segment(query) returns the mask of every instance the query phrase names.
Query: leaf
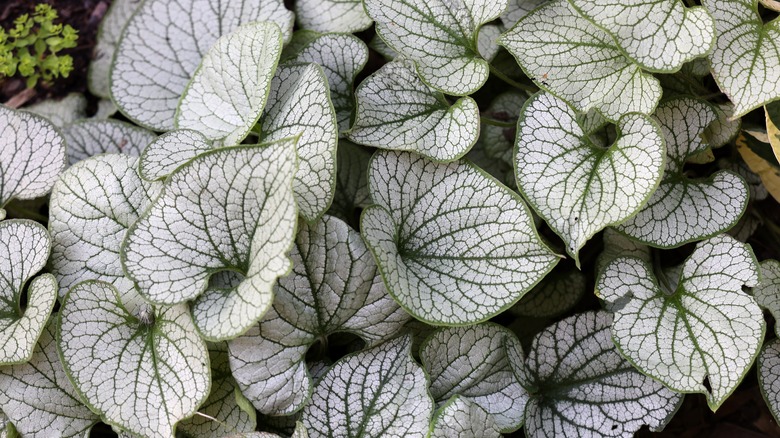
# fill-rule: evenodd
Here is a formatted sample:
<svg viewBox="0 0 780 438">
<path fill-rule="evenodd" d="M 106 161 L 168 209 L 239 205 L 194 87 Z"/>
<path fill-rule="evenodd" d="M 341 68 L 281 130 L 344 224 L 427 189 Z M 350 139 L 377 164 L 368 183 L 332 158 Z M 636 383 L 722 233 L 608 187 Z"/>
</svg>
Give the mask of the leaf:
<svg viewBox="0 0 780 438">
<path fill-rule="evenodd" d="M 547 93 L 539 93 L 528 100 L 518 122 L 515 156 L 515 168 L 518 188 L 534 209 L 563 240 L 568 252 L 579 266 L 578 252 L 592 236 L 607 226 L 621 223 L 641 209 L 656 188 L 663 172 L 665 150 L 662 132 L 649 117 L 638 114 L 629 114 L 621 117 L 616 126 L 618 134 L 615 142 L 607 148 L 594 144 L 586 134 L 574 111 L 561 100 Z"/>
<path fill-rule="evenodd" d="M 238 336 L 259 320 L 270 306 L 272 298 L 271 288 L 277 277 L 287 273 L 291 265 L 285 254 L 292 244 L 296 222 L 296 211 L 291 189 L 295 166 L 294 139 L 287 139 L 268 145 L 231 147 L 205 152 L 178 169 L 167 178 L 163 192 L 128 231 L 121 250 L 123 267 L 142 295 L 153 303 L 172 304 L 195 300 L 192 306 L 193 318 L 202 336 L 209 340 L 224 340 Z M 233 273 L 238 280 L 235 284 L 208 287 L 212 273 Z"/>
<path fill-rule="evenodd" d="M 70 93 L 63 98 L 58 100 L 45 100 L 27 107 L 23 108 L 23 111 L 29 112 L 43 117 L 55 126 L 61 128 L 78 120 L 86 117 L 87 99 L 82 93 Z"/>
<path fill-rule="evenodd" d="M 773 260 L 766 260 L 760 263 L 760 283 L 754 287 L 752 292 L 758 305 L 765 309 L 769 310 L 776 321 L 780 320 L 780 262 Z M 776 322 L 775 327 L 775 334 L 780 333 L 780 326 Z"/>
<path fill-rule="evenodd" d="M 510 432 L 522 427 L 525 408 L 529 395 L 516 379 L 506 354 L 505 345 L 511 343 L 520 344 L 515 335 L 507 329 L 496 324 L 486 323 L 467 327 L 456 327 L 441 329 L 424 341 L 420 349 L 420 356 L 423 366 L 431 381 L 430 392 L 436 402 L 441 403 L 456 395 L 475 403 L 487 412 L 495 423 L 495 427 L 502 432 Z"/>
<path fill-rule="evenodd" d="M 113 58 L 123 30 L 132 16 L 142 4 L 142 0 L 113 0 L 108 10 L 101 20 L 96 39 L 94 54 L 88 68 L 88 89 L 94 95 L 106 99 L 110 99 L 110 71 Z"/>
<path fill-rule="evenodd" d="M 340 133 L 349 129 L 355 105 L 353 85 L 357 75 L 365 66 L 369 56 L 368 49 L 364 42 L 353 35 L 339 34 L 327 34 L 314 36 L 311 41 L 304 45 L 288 58 L 283 54 L 283 60 L 287 63 L 315 63 L 321 66 L 326 77 L 330 90 L 330 98 L 336 113 Z"/>
<path fill-rule="evenodd" d="M 78 121 L 65 126 L 61 131 L 67 145 L 67 154 L 69 165 L 95 155 L 105 153 L 122 153 L 134 156 L 139 156 L 146 146 L 157 138 L 151 131 L 117 120 L 103 120 L 90 119 Z"/>
<path fill-rule="evenodd" d="M 775 420 L 780 416 L 780 340 L 776 338 L 767 342 L 762 349 L 757 361 L 757 371 L 759 386 L 761 393 Z"/>
<path fill-rule="evenodd" d="M 174 118 L 180 97 L 205 54 L 220 36 L 229 34 L 243 24 L 258 21 L 270 21 L 276 23 L 282 31 L 283 39 L 288 42 L 291 35 L 293 14 L 284 8 L 282 0 L 240 0 L 220 3 L 216 5 L 202 0 L 149 0 L 144 2 L 130 20 L 122 33 L 111 68 L 111 96 L 124 115 L 140 125 L 158 131 L 166 131 L 174 128 Z"/>
<path fill-rule="evenodd" d="M 616 121 L 623 115 L 632 112 L 651 114 L 662 95 L 659 81 L 626 58 L 609 35 L 581 16 L 564 0 L 554 0 L 528 14 L 503 36 L 500 41 L 515 58 L 526 74 L 541 88 L 568 102 L 581 112 L 597 109 L 609 120 Z"/>
<path fill-rule="evenodd" d="M 732 120 L 734 112 L 734 105 L 729 102 L 713 105 L 717 115 L 717 120 L 711 123 L 705 130 L 702 136 L 703 140 L 713 148 L 720 147 L 728 143 L 736 137 L 740 130 L 741 126 L 741 118 Z"/>
<path fill-rule="evenodd" d="M 365 12 L 362 2 L 358 0 L 301 0 L 295 3 L 295 12 L 298 23 L 301 28 L 325 33 L 332 32 L 354 33 L 371 27 L 372 21 Z"/>
<path fill-rule="evenodd" d="M 533 317 L 537 318 L 554 317 L 562 314 L 574 307 L 584 295 L 587 288 L 586 277 L 579 270 L 571 269 L 564 270 L 557 269 L 554 274 L 549 275 L 544 281 L 536 286 L 516 304 L 510 310 L 512 314 L 523 317 Z"/>
<path fill-rule="evenodd" d="M 174 125 L 178 129 L 190 129 L 201 133 L 208 139 L 227 146 L 237 145 L 247 136 L 262 114 L 282 49 L 282 33 L 275 23 L 266 21 L 245 24 L 218 39 L 206 54 L 184 90 L 176 113 Z"/>
<path fill-rule="evenodd" d="M 597 281 L 596 292 L 614 314 L 612 328 L 613 338 L 618 348 L 638 369 L 676 391 L 704 393 L 711 409 L 715 411 L 735 389 L 751 366 L 759 350 L 764 337 L 765 324 L 761 311 L 753 298 L 742 291 L 742 285 L 753 286 L 758 284 L 758 265 L 750 247 L 726 235 L 720 235 L 699 243 L 691 256 L 684 262 L 677 284 L 663 282 L 667 276 L 662 276 L 660 286 L 648 263 L 632 258 L 619 258 L 608 266 Z"/>
<path fill-rule="evenodd" d="M 142 306 L 133 314 L 123 307 L 117 290 L 108 283 L 90 280 L 78 284 L 70 290 L 63 301 L 57 327 L 59 352 L 66 372 L 80 395 L 90 408 L 101 416 L 105 422 L 141 436 L 173 436 L 175 424 L 181 419 L 191 416 L 209 395 L 210 377 L 208 353 L 194 326 L 186 306 L 160 307 Z"/>
<path fill-rule="evenodd" d="M 509 29 L 515 25 L 518 21 L 543 4 L 548 0 L 509 0 L 506 10 L 499 16 L 504 29 Z"/>
<path fill-rule="evenodd" d="M 705 8 L 699 7 L 686 8 L 681 0 L 641 1 L 628 3 L 614 2 L 610 0 L 570 0 L 577 11 L 610 34 L 628 57 L 647 70 L 657 72 L 677 72 L 684 63 L 708 54 L 715 41 L 715 23 Z"/>
<path fill-rule="evenodd" d="M 433 402 L 427 392 L 427 380 L 424 372 L 411 357 L 411 337 L 406 336 L 381 344 L 371 349 L 346 356 L 337 362 L 316 385 L 310 403 L 304 408 L 302 422 L 312 438 L 336 436 L 365 437 L 386 436 L 425 437 L 433 408 Z"/>
<path fill-rule="evenodd" d="M 359 216 L 359 211 L 371 204 L 370 196 L 368 188 L 368 169 L 371 153 L 357 145 L 346 140 L 340 140 L 337 152 L 337 159 L 338 167 L 334 198 L 328 213 L 349 223 Z"/>
<path fill-rule="evenodd" d="M 42 117 L 22 111 L 15 111 L 0 104 L 0 209 L 12 199 L 32 199 L 43 196 L 49 192 L 66 163 L 64 140 L 53 125 Z"/>
<path fill-rule="evenodd" d="M 516 371 L 529 380 L 528 385 L 532 396 L 527 406 L 525 432 L 528 437 L 563 436 L 631 436 L 644 425 L 648 425 L 651 431 L 661 431 L 680 406 L 683 396 L 673 392 L 654 380 L 636 371 L 631 364 L 620 356 L 610 337 L 610 318 L 607 312 L 589 312 L 567 318 L 549 327 L 535 337 L 524 364 L 520 350 L 509 348 L 509 358 L 516 358 L 512 363 Z"/>
<path fill-rule="evenodd" d="M 357 101 L 355 122 L 347 135 L 349 139 L 359 144 L 385 149 L 417 152 L 436 161 L 451 161 L 460 158 L 476 143 L 479 135 L 479 109 L 475 101 L 469 97 L 460 98 L 453 105 L 449 104 L 443 94 L 428 87 L 416 75 L 409 61 L 394 61 L 385 65 L 361 83 L 356 92 Z"/>
<path fill-rule="evenodd" d="M 772 103 L 764 107 L 765 111 L 765 118 L 768 138 L 773 152 L 777 161 L 780 162 L 780 130 L 778 126 L 780 123 L 780 103 Z"/>
<path fill-rule="evenodd" d="M 762 105 L 780 98 L 780 90 L 777 86 L 780 82 L 780 20 L 776 19 L 768 23 L 763 23 L 757 7 L 757 0 L 701 0 L 714 19 L 717 39 L 712 52 L 708 57 L 711 65 L 713 76 L 721 89 L 735 105 L 733 118 L 737 118 Z"/>
<path fill-rule="evenodd" d="M 617 258 L 624 257 L 630 257 L 639 259 L 649 264 L 652 260 L 652 255 L 649 247 L 625 236 L 610 228 L 606 228 L 603 234 L 603 244 L 604 248 L 601 254 L 596 258 L 596 275 L 599 276 L 608 265 Z"/>
<path fill-rule="evenodd" d="M 501 435 L 491 415 L 478 405 L 467 398 L 456 395 L 448 400 L 435 414 L 431 425 L 429 438 L 471 437 L 476 438 L 500 438 Z"/>
<path fill-rule="evenodd" d="M 366 0 L 364 4 L 367 13 L 376 23 L 377 34 L 393 49 L 416 64 L 418 74 L 425 83 L 446 94 L 462 96 L 474 93 L 485 83 L 489 74 L 489 64 L 478 53 L 477 36 L 481 26 L 497 18 L 507 6 L 507 0 L 446 1 L 442 0 Z"/>
<path fill-rule="evenodd" d="M 286 415 L 302 409 L 311 394 L 312 382 L 306 363 L 306 352 L 317 342 L 327 343 L 327 337 L 337 332 L 351 332 L 372 345 L 395 335 L 410 317 L 389 297 L 375 265 L 359 233 L 337 218 L 326 216 L 311 225 L 301 223 L 290 257 L 294 263 L 291 275 L 278 279 L 273 306 L 261 321 L 255 325 L 244 335 L 230 342 L 231 369 L 242 390 L 260 412 L 272 415 Z"/>
<path fill-rule="evenodd" d="M 198 414 L 179 423 L 177 427 L 177 434 L 182 434 L 186 437 L 199 438 L 209 437 L 220 438 L 233 432 L 253 432 L 257 424 L 255 410 L 239 389 L 229 367 L 229 356 L 226 342 L 208 344 L 211 367 L 212 383 L 210 394 L 205 402 L 198 410 Z"/>
<path fill-rule="evenodd" d="M 755 173 L 760 177 L 762 182 L 769 193 L 776 200 L 780 203 L 780 168 L 769 162 L 764 158 L 756 153 L 750 146 L 751 140 L 749 135 L 741 134 L 736 139 L 737 150 L 742 158 L 749 167 L 751 171 Z"/>
<path fill-rule="evenodd" d="M 27 362 L 31 357 L 36 343 L 42 331 L 56 300 L 57 282 L 51 274 L 43 274 L 29 281 L 38 272 L 45 267 L 51 246 L 49 235 L 43 226 L 30 220 L 21 219 L 0 221 L 0 348 L 0 366 Z"/>
<path fill-rule="evenodd" d="M 50 201 L 49 226 L 52 238 L 52 248 L 50 266 L 59 283 L 59 297 L 63 298 L 69 289 L 84 280 L 101 280 L 112 284 L 119 291 L 124 306 L 132 312 L 142 302 L 131 280 L 125 277 L 120 258 L 120 247 L 128 229 L 152 203 L 162 190 L 162 184 L 143 181 L 136 172 L 138 158 L 116 154 L 98 156 L 77 163 L 65 171 L 54 187 Z"/>
<path fill-rule="evenodd" d="M 461 161 L 449 164 L 432 163 L 414 154 L 378 151 L 372 158 L 369 171 L 369 189 L 375 205 L 364 210 L 361 219 L 361 233 L 373 255 L 390 293 L 403 308 L 422 321 L 438 325 L 467 325 L 485 320 L 501 312 L 516 302 L 552 269 L 558 258 L 540 240 L 526 206 L 516 194 L 467 162 Z"/>
<path fill-rule="evenodd" d="M 502 161 L 510 166 L 513 166 L 513 151 L 516 134 L 516 121 L 527 98 L 523 94 L 513 91 L 509 91 L 498 95 L 490 104 L 487 110 L 482 113 L 482 117 L 505 125 L 509 124 L 512 126 L 499 126 L 483 120 L 479 140 L 483 146 L 488 157 Z"/>
<path fill-rule="evenodd" d="M 150 181 L 164 179 L 182 165 L 199 155 L 213 148 L 204 136 L 198 132 L 190 130 L 174 130 L 161 135 L 149 144 L 140 155 L 140 161 L 138 165 L 139 175 L 144 179 Z"/>
<path fill-rule="evenodd" d="M 666 142 L 666 166 L 661 183 L 648 202 L 635 216 L 617 226 L 618 230 L 641 242 L 662 248 L 670 248 L 716 235 L 729 229 L 736 224 L 746 209 L 749 197 L 748 187 L 744 180 L 735 173 L 728 171 L 719 171 L 704 179 L 693 179 L 686 176 L 684 166 L 687 158 L 708 148 L 701 140 L 705 128 L 716 120 L 717 115 L 714 109 L 704 101 L 688 98 L 674 98 L 659 105 L 655 115 Z"/>
<path fill-rule="evenodd" d="M 93 425 L 99 421 L 99 417 L 87 408 L 80 400 L 65 372 L 57 352 L 55 319 L 52 319 L 45 327 L 29 362 L 0 368 L 0 405 L 23 436 L 36 438 L 88 436 L 89 432 Z"/>
<path fill-rule="evenodd" d="M 281 141 L 286 138 L 297 136 L 297 150 L 298 164 L 293 183 L 293 188 L 300 215 L 310 222 L 316 220 L 327 210 L 333 200 L 336 175 L 336 150 L 338 142 L 338 129 L 334 110 L 328 96 L 328 82 L 319 66 L 311 64 L 280 66 L 271 84 L 268 102 L 261 120 L 261 142 Z"/>
</svg>

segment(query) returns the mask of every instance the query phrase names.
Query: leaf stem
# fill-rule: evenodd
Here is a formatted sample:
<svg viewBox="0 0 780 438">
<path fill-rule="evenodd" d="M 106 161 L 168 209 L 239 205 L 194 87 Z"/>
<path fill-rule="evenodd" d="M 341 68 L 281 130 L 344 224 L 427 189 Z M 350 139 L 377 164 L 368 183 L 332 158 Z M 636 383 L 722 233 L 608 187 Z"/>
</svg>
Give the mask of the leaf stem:
<svg viewBox="0 0 780 438">
<path fill-rule="evenodd" d="M 508 122 L 500 121 L 486 117 L 481 116 L 480 119 L 483 123 L 494 126 L 505 128 L 511 128 L 515 127 L 516 123 L 514 122 Z"/>
<path fill-rule="evenodd" d="M 519 89 L 526 91 L 530 93 L 535 93 L 540 90 L 533 86 L 532 86 L 518 82 L 510 78 L 491 64 L 489 67 L 490 72 L 497 77 L 507 84 Z"/>
</svg>

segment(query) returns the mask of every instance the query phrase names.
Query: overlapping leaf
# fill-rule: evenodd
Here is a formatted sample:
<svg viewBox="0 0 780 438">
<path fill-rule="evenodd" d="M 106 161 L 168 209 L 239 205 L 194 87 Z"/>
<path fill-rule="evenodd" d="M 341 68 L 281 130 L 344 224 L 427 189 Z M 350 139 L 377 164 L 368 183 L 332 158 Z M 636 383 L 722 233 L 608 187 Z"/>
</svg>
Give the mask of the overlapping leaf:
<svg viewBox="0 0 780 438">
<path fill-rule="evenodd" d="M 205 55 L 183 93 L 175 117 L 175 128 L 192 130 L 202 133 L 207 139 L 229 146 L 239 144 L 248 134 L 262 114 L 282 49 L 282 33 L 274 22 L 253 22 L 241 26 L 232 32 L 219 38 Z"/>
<path fill-rule="evenodd" d="M 89 430 L 100 419 L 82 403 L 67 376 L 58 356 L 55 336 L 56 328 L 53 318 L 42 332 L 36 348 L 29 362 L 0 368 L 0 405 L 14 423 L 18 431 L 25 437 L 39 438 L 62 437 L 79 437 L 88 436 Z"/>
<path fill-rule="evenodd" d="M 372 21 L 366 13 L 360 0 L 302 0 L 295 3 L 296 18 L 301 28 L 321 32 L 339 32 L 350 33 L 364 30 L 371 26 Z"/>
<path fill-rule="evenodd" d="M 134 156 L 139 156 L 147 145 L 155 139 L 155 135 L 149 131 L 124 122 L 113 120 L 99 120 L 94 119 L 79 121 L 65 126 L 62 131 L 63 136 L 67 144 L 67 154 L 69 165 L 95 155 L 105 153 L 121 153 Z"/>
<path fill-rule="evenodd" d="M 357 212 L 371 204 L 370 196 L 368 188 L 368 169 L 371 153 L 357 145 L 345 140 L 341 140 L 338 145 L 337 158 L 338 167 L 334 198 L 328 213 L 350 223 L 358 217 Z"/>
<path fill-rule="evenodd" d="M 174 116 L 180 97 L 205 54 L 220 36 L 229 34 L 242 24 L 257 21 L 271 21 L 279 26 L 285 41 L 290 40 L 293 14 L 284 8 L 282 0 L 238 0 L 216 4 L 207 0 L 150 0 L 144 2 L 128 23 L 118 44 L 111 70 L 111 95 L 124 114 L 141 125 L 157 130 L 170 130 L 174 128 Z M 245 57 L 244 62 L 250 62 L 251 57 Z"/>
<path fill-rule="evenodd" d="M 300 215 L 308 221 L 314 221 L 326 211 L 333 199 L 336 174 L 336 150 L 338 142 L 338 128 L 334 110 L 328 95 L 328 82 L 319 66 L 313 64 L 281 65 L 272 81 L 267 106 L 261 120 L 261 140 L 267 142 L 280 140 L 290 137 L 297 137 L 297 152 L 298 162 L 293 183 L 293 188 Z"/>
<path fill-rule="evenodd" d="M 87 101 L 85 96 L 80 93 L 70 93 L 62 99 L 56 100 L 48 99 L 26 107 L 22 110 L 36 114 L 45 118 L 59 129 L 78 120 L 86 117 Z"/>
<path fill-rule="evenodd" d="M 273 282 L 290 270 L 290 261 L 285 255 L 292 244 L 296 222 L 296 211 L 292 191 L 292 180 L 295 168 L 295 139 L 286 139 L 269 145 L 243 146 L 219 149 L 202 154 L 169 176 L 162 194 L 129 230 L 122 248 L 122 260 L 127 275 L 134 280 L 139 291 L 153 303 L 174 304 L 196 299 L 192 306 L 194 320 L 203 336 L 212 340 L 225 340 L 240 335 L 262 316 L 271 304 Z M 239 281 L 209 285 L 211 275 L 222 272 Z"/>
<path fill-rule="evenodd" d="M 212 382 L 210 393 L 207 399 L 194 416 L 179 423 L 176 431 L 186 437 L 199 438 L 221 438 L 232 433 L 250 433 L 256 429 L 256 415 L 254 409 L 238 388 L 230 370 L 227 345 L 223 342 L 208 344 L 211 369 Z"/>
<path fill-rule="evenodd" d="M 468 162 L 462 161 L 449 164 L 432 163 L 415 154 L 379 151 L 372 158 L 369 171 L 369 190 L 375 204 L 364 210 L 361 220 L 361 232 L 377 263 L 390 292 L 402 306 L 420 320 L 440 325 L 463 325 L 482 321 L 504 310 L 518 300 L 551 270 L 558 258 L 540 241 L 527 208 L 516 194 Z"/>
<path fill-rule="evenodd" d="M 500 438 L 501 434 L 495 423 L 492 416 L 476 403 L 466 398 L 457 395 L 450 398 L 435 414 L 431 426 L 429 437 L 434 438 L 468 437 L 479 438 Z"/>
<path fill-rule="evenodd" d="M 42 117 L 27 112 L 15 111 L 0 104 L 0 216 L 2 216 L 2 208 L 10 199 L 33 199 L 47 194 L 51 189 L 59 174 L 66 165 L 65 146 L 64 140 L 53 125 Z"/>
<path fill-rule="evenodd" d="M 411 339 L 407 336 L 381 344 L 371 349 L 346 356 L 336 363 L 315 386 L 312 398 L 303 411 L 302 422 L 312 438 L 339 436 L 361 437 L 390 436 L 402 436 L 412 438 L 426 437 L 433 407 L 433 402 L 427 392 L 427 380 L 424 372 L 411 357 Z"/>
<path fill-rule="evenodd" d="M 493 324 L 481 324 L 468 327 L 457 327 L 442 329 L 436 332 L 424 342 L 420 349 L 420 358 L 431 381 L 430 392 L 436 402 L 443 403 L 453 396 L 460 395 L 462 399 L 474 402 L 488 413 L 498 430 L 508 432 L 518 429 L 523 423 L 525 407 L 528 400 L 528 394 L 515 377 L 504 347 L 508 344 L 517 344 L 514 348 L 520 348 L 519 342 L 514 334 L 504 327 Z"/>
<path fill-rule="evenodd" d="M 0 222 L 0 363 L 4 365 L 27 362 L 32 355 L 34 347 L 47 321 L 57 296 L 57 282 L 52 274 L 44 274 L 31 280 L 30 279 L 45 266 L 51 247 L 49 235 L 44 226 L 29 220 L 8 220 Z M 22 307 L 22 299 L 26 299 L 26 303 Z M 25 286 L 29 281 L 29 285 L 25 293 Z"/>
<path fill-rule="evenodd" d="M 513 151 L 516 134 L 516 121 L 527 98 L 522 93 L 510 91 L 498 95 L 490 104 L 487 110 L 482 113 L 482 117 L 488 119 L 487 123 L 483 121 L 479 142 L 483 145 L 486 155 L 490 158 L 502 161 L 510 166 L 513 166 Z"/>
<path fill-rule="evenodd" d="M 661 284 L 647 263 L 635 258 L 619 258 L 607 266 L 597 282 L 597 293 L 614 313 L 612 332 L 616 344 L 621 351 L 638 369 L 677 391 L 705 393 L 710 408 L 716 410 L 737 386 L 754 361 L 764 337 L 765 324 L 761 311 L 754 298 L 742 291 L 742 286 L 755 286 L 758 282 L 758 265 L 750 247 L 726 235 L 720 235 L 700 243 L 678 271 L 679 279 L 670 277 L 669 271 L 660 273 Z"/>
<path fill-rule="evenodd" d="M 712 15 L 715 21 L 717 39 L 713 50 L 709 57 L 714 79 L 735 105 L 734 117 L 740 117 L 751 110 L 774 100 L 780 99 L 780 20 L 776 19 L 767 23 L 763 22 L 758 10 L 758 0 L 703 0 L 702 3 Z"/>
<path fill-rule="evenodd" d="M 368 49 L 364 42 L 355 36 L 342 34 L 325 34 L 325 35 L 312 36 L 312 40 L 305 44 L 287 58 L 283 53 L 283 61 L 290 63 L 315 63 L 321 66 L 326 77 L 330 90 L 330 99 L 336 112 L 340 132 L 345 131 L 349 128 L 355 104 L 353 84 L 357 75 L 363 68 L 368 60 Z"/>
<path fill-rule="evenodd" d="M 257 325 L 253 326 L 246 334 L 230 342 L 231 368 L 244 393 L 262 413 L 277 415 L 289 414 L 302 408 L 311 393 L 312 382 L 305 359 L 307 351 L 318 341 L 323 342 L 333 333 L 343 331 L 354 333 L 371 345 L 394 335 L 410 317 L 390 298 L 368 250 L 357 232 L 337 218 L 326 216 L 312 225 L 300 224 L 295 246 L 290 254 L 293 264 L 293 272 L 277 282 L 273 307 Z"/>
<path fill-rule="evenodd" d="M 149 305 L 141 306 L 133 314 L 123 307 L 117 290 L 108 283 L 90 280 L 80 283 L 70 290 L 62 303 L 58 325 L 58 346 L 65 370 L 80 395 L 94 412 L 99 413 L 105 422 L 141 436 L 173 437 L 175 424 L 181 419 L 191 416 L 209 394 L 210 376 L 208 353 L 194 326 L 186 305 L 153 308 Z"/>
<path fill-rule="evenodd" d="M 91 93 L 105 99 L 110 99 L 110 70 L 113 57 L 123 30 L 132 16 L 142 4 L 142 0 L 114 0 L 106 13 L 103 17 L 97 34 L 93 57 L 88 68 L 88 86 Z"/>
<path fill-rule="evenodd" d="M 460 158 L 476 143 L 479 133 L 479 109 L 475 101 L 469 97 L 462 97 L 450 106 L 443 94 L 431 89 L 416 76 L 412 62 L 402 60 L 389 63 L 361 83 L 356 92 L 357 102 L 356 119 L 348 134 L 349 138 L 356 143 L 385 149 L 411 151 L 416 152 L 437 161 L 450 161 Z"/>
<path fill-rule="evenodd" d="M 616 228 L 641 242 L 664 248 L 674 247 L 715 235 L 732 227 L 739 219 L 746 208 L 749 197 L 747 184 L 735 173 L 728 171 L 718 171 L 708 178 L 696 180 L 687 177 L 684 172 L 684 165 L 688 157 L 705 150 L 707 146 L 701 140 L 706 127 L 715 121 L 717 116 L 715 110 L 703 101 L 690 98 L 676 98 L 660 104 L 655 114 L 666 141 L 666 166 L 662 181 L 645 206 L 633 217 Z"/>
<path fill-rule="evenodd" d="M 138 167 L 140 176 L 147 180 L 152 181 L 165 178 L 169 175 L 178 167 L 194 158 L 198 155 L 212 149 L 210 142 L 200 133 L 192 130 L 174 130 L 159 136 L 144 149 L 140 156 Z"/>
<path fill-rule="evenodd" d="M 683 63 L 705 55 L 710 51 L 715 39 L 715 31 L 713 19 L 703 7 L 686 8 L 681 0 L 615 2 L 611 0 L 571 0 L 571 4 L 582 14 L 613 36 L 622 50 L 645 69 L 658 72 L 670 72 L 679 70 Z"/>
<path fill-rule="evenodd" d="M 616 121 L 623 115 L 631 112 L 652 113 L 661 96 L 661 88 L 658 81 L 627 58 L 608 34 L 577 13 L 566 0 L 554 0 L 528 14 L 503 36 L 500 42 L 513 54 L 527 75 L 533 79 L 540 88 L 547 90 L 570 103 L 580 112 L 596 109 L 609 119 Z"/>
<path fill-rule="evenodd" d="M 123 305 L 131 311 L 139 304 L 140 300 L 131 280 L 125 277 L 120 258 L 120 247 L 128 229 L 152 203 L 162 190 L 162 183 L 152 183 L 142 180 L 136 172 L 138 158 L 117 154 L 99 156 L 80 162 L 69 168 L 55 185 L 50 202 L 49 228 L 52 236 L 52 250 L 50 266 L 59 283 L 59 295 L 63 298 L 71 287 L 84 280 L 100 280 L 113 284 L 121 294 Z"/>
<path fill-rule="evenodd" d="M 423 81 L 438 90 L 451 95 L 465 95 L 473 93 L 483 85 L 489 75 L 489 64 L 480 56 L 477 45 L 477 37 L 481 26 L 497 18 L 507 6 L 507 0 L 446 1 L 442 0 L 365 0 L 366 13 L 376 22 L 376 31 L 388 45 L 403 56 L 414 61 Z"/>
<path fill-rule="evenodd" d="M 650 118 L 639 114 L 631 114 L 621 117 L 617 125 L 618 139 L 606 149 L 593 143 L 578 120 L 577 115 L 566 103 L 547 93 L 539 93 L 528 101 L 519 119 L 515 153 L 515 170 L 519 189 L 536 211 L 564 241 L 568 252 L 579 264 L 578 253 L 590 237 L 608 225 L 618 224 L 635 214 L 651 196 L 662 176 L 665 150 L 662 133 Z"/>
<path fill-rule="evenodd" d="M 567 318 L 547 328 L 536 337 L 525 362 L 520 351 L 509 346 L 508 352 L 520 380 L 532 394 L 526 409 L 525 434 L 530 437 L 565 436 L 595 436 L 608 437 L 631 436 L 645 424 L 654 432 L 663 429 L 682 402 L 682 396 L 673 392 L 654 380 L 636 371 L 631 364 L 620 356 L 610 337 L 610 318 L 606 312 L 590 312 Z"/>
<path fill-rule="evenodd" d="M 519 316 L 540 318 L 557 316 L 571 309 L 581 299 L 587 288 L 586 276 L 577 269 L 562 269 L 560 264 L 544 281 L 535 287 L 510 309 L 512 313 Z"/>
</svg>

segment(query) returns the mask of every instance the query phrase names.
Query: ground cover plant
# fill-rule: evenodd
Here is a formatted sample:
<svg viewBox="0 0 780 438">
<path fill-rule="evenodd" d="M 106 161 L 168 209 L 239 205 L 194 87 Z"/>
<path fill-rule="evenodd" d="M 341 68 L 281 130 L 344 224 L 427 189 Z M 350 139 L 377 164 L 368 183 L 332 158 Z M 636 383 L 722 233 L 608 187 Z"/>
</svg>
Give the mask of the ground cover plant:
<svg viewBox="0 0 780 438">
<path fill-rule="evenodd" d="M 299 0 L 286 5 L 280 0 L 114 0 L 102 19 L 87 76 L 89 91 L 25 106 L 12 98 L 0 113 L 0 437 L 386 437 L 631 436 L 666 430 L 698 400 L 712 412 L 724 412 L 749 384 L 760 388 L 763 417 L 738 430 L 780 436 L 780 385 L 780 228 L 780 4 L 772 0 L 468 0 Z"/>
</svg>

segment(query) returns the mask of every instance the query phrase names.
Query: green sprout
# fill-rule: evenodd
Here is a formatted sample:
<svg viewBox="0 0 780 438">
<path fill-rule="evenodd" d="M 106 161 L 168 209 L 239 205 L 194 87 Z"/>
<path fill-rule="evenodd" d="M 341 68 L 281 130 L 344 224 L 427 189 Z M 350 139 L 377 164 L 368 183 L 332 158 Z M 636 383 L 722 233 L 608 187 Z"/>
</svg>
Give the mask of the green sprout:
<svg viewBox="0 0 780 438">
<path fill-rule="evenodd" d="M 14 22 L 13 29 L 7 30 L 0 27 L 0 79 L 13 76 L 18 74 L 26 78 L 26 86 L 33 89 L 41 78 L 45 84 L 51 83 L 53 79 L 60 77 L 68 77 L 73 68 L 73 61 L 70 55 L 57 55 L 61 50 L 75 47 L 78 37 L 78 33 L 71 25 L 53 24 L 58 17 L 57 11 L 47 4 L 37 4 L 33 15 L 25 14 L 21 15 Z"/>
</svg>

